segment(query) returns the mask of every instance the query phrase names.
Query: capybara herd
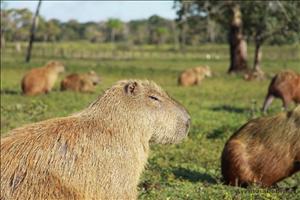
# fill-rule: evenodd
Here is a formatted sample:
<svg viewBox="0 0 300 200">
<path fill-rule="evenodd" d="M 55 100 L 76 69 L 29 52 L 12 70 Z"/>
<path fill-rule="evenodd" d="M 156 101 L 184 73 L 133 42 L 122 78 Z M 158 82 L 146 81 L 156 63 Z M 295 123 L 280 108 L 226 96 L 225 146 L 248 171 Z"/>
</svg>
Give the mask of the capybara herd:
<svg viewBox="0 0 300 200">
<path fill-rule="evenodd" d="M 59 74 L 65 71 L 65 67 L 61 62 L 57 61 L 49 61 L 45 66 L 37 68 L 32 69 L 25 74 L 21 82 L 21 88 L 24 95 L 30 96 L 49 93 L 52 89 L 57 79 Z M 61 91 L 68 90 L 79 92 L 94 92 L 96 85 L 100 83 L 100 78 L 94 71 L 90 71 L 89 73 L 83 74 L 74 73 L 67 76 L 61 81 Z"/>
<path fill-rule="evenodd" d="M 107 90 L 85 109 L 67 117 L 56 118 L 27 125 L 13 130 L 1 138 L 1 200 L 16 199 L 136 199 L 138 182 L 147 160 L 149 152 L 149 146 L 150 142 L 165 144 L 179 143 L 187 136 L 191 121 L 190 117 L 186 109 L 167 94 L 163 89 L 153 82 L 137 80 L 124 80 L 118 82 Z M 234 133 L 225 144 L 221 158 L 221 170 L 225 184 L 244 187 L 254 184 L 266 187 L 272 186 L 287 177 L 300 171 L 300 104 L 292 111 L 251 120 Z M 51 92 L 59 74 L 63 72 L 65 68 L 63 64 L 57 61 L 50 61 L 44 67 L 32 69 L 23 78 L 21 82 L 22 90 L 24 95 L 35 95 Z M 291 71 L 282 71 L 275 76 L 270 83 L 267 95 L 262 109 L 266 112 L 274 97 L 282 99 L 284 108 L 287 109 L 290 102 L 300 103 L 300 75 Z M 100 83 L 100 78 L 93 70 L 85 74 L 74 73 L 67 76 L 62 80 L 60 86 L 62 91 L 69 90 L 80 92 L 93 92 L 96 85 Z M 182 72 L 177 80 L 180 86 L 200 85 L 204 78 L 212 75 L 210 68 L 206 66 L 188 69 Z"/>
<path fill-rule="evenodd" d="M 66 117 L 52 119 L 32 124 L 12 130 L 8 135 L 1 139 L 1 199 L 35 199 L 135 199 L 137 195 L 137 187 L 140 175 L 146 163 L 149 151 L 149 142 L 162 143 L 177 143 L 186 137 L 190 126 L 190 117 L 185 108 L 173 99 L 156 84 L 148 81 L 128 80 L 119 82 L 110 88 L 87 108 L 76 114 Z"/>
</svg>

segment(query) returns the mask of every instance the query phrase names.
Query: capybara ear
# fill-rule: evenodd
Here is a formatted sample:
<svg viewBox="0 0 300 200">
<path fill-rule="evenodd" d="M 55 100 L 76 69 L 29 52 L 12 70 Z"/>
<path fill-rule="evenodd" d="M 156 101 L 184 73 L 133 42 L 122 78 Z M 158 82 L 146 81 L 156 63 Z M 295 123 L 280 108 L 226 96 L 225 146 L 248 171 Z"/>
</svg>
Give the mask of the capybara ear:
<svg viewBox="0 0 300 200">
<path fill-rule="evenodd" d="M 125 85 L 124 89 L 126 93 L 126 94 L 131 95 L 136 95 L 138 90 L 138 86 L 137 82 L 133 81 L 135 82 L 130 82 Z"/>
</svg>

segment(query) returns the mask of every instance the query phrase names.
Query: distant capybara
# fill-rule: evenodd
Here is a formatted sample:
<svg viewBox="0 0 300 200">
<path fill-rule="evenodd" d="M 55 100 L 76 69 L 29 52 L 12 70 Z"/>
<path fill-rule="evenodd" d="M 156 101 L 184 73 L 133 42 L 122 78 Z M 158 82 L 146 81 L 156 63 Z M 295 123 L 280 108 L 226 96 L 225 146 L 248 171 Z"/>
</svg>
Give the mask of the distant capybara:
<svg viewBox="0 0 300 200">
<path fill-rule="evenodd" d="M 21 82 L 21 86 L 23 94 L 28 95 L 35 95 L 50 92 L 52 89 L 58 76 L 58 74 L 64 72 L 65 69 L 63 64 L 57 61 L 49 61 L 45 66 L 38 68 L 31 69 L 30 71 L 26 73 Z"/>
<path fill-rule="evenodd" d="M 61 81 L 61 90 L 71 90 L 79 92 L 93 92 L 95 88 L 95 85 L 99 84 L 100 81 L 100 77 L 93 71 L 91 71 L 85 74 L 78 74 L 74 73 L 67 76 Z"/>
<path fill-rule="evenodd" d="M 211 77 L 211 71 L 209 67 L 207 66 L 203 67 L 198 67 L 187 69 L 181 73 L 178 79 L 178 84 L 182 86 L 186 86 L 199 85 L 205 77 Z"/>
<path fill-rule="evenodd" d="M 149 151 L 149 142 L 164 143 L 177 143 L 186 137 L 190 124 L 190 117 L 185 108 L 167 95 L 159 86 L 152 82 L 136 80 L 124 80 L 114 85 L 88 107 L 82 111 L 67 117 L 52 119 L 32 124 L 12 130 L 7 136 L 1 139 L 1 199 L 32 199 L 36 200 L 45 199 L 135 199 L 137 195 L 137 187 L 140 176 L 146 163 Z"/>
<path fill-rule="evenodd" d="M 300 105 L 291 112 L 278 114 L 272 117 L 264 117 L 252 120 L 240 128 L 227 142 L 223 150 L 221 162 L 222 174 L 226 184 L 245 187 L 252 184 L 255 184 L 266 187 L 271 186 L 283 179 L 292 175 L 300 170 Z"/>
<path fill-rule="evenodd" d="M 268 93 L 265 99 L 264 104 L 262 109 L 265 113 L 272 102 L 274 98 L 274 97 L 279 98 L 282 100 L 284 109 L 287 110 L 288 108 L 289 103 L 293 101 L 298 104 L 300 103 L 300 74 L 298 74 L 292 71 L 288 70 L 287 71 L 283 71 L 277 74 L 272 80 L 270 84 L 268 89 Z"/>
<path fill-rule="evenodd" d="M 249 81 L 258 80 L 260 81 L 265 80 L 265 75 L 263 71 L 261 70 L 258 70 L 254 71 L 247 71 L 249 72 L 245 73 L 243 78 L 245 79 L 243 80 Z"/>
</svg>

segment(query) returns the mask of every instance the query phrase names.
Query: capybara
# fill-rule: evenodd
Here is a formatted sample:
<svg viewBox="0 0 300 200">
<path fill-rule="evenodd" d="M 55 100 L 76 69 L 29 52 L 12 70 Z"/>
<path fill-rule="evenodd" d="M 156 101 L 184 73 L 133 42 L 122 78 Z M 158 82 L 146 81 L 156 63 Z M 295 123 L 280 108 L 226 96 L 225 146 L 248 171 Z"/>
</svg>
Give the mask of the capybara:
<svg viewBox="0 0 300 200">
<path fill-rule="evenodd" d="M 95 88 L 95 85 L 99 84 L 100 80 L 100 77 L 93 71 L 91 71 L 85 74 L 76 74 L 78 73 L 71 74 L 65 77 L 61 82 L 61 90 L 71 90 L 79 92 L 93 92 Z"/>
<path fill-rule="evenodd" d="M 82 111 L 67 117 L 56 118 L 32 124 L 12 130 L 8 135 L 1 139 L 1 199 L 89 199 L 135 199 L 137 195 L 137 187 L 140 176 L 146 163 L 149 151 L 149 142 L 164 143 L 178 143 L 187 136 L 190 123 L 190 117 L 185 108 L 174 100 L 156 84 L 150 81 L 126 80 L 117 83 L 108 90 L 88 107 Z"/>
<path fill-rule="evenodd" d="M 250 121 L 240 128 L 237 132 L 232 135 L 225 145 L 222 155 L 221 162 L 222 174 L 226 184 L 245 187 L 249 185 L 256 184 L 264 187 L 268 187 L 273 185 L 285 178 L 290 176 L 300 170 L 300 105 L 292 111 L 287 113 L 280 113 L 271 117 L 264 117 L 256 119 Z"/>
<path fill-rule="evenodd" d="M 260 81 L 265 80 L 265 75 L 263 71 L 259 69 L 260 70 L 251 70 L 245 73 L 243 78 L 245 79 L 243 80 L 250 81 L 256 80 Z"/>
<path fill-rule="evenodd" d="M 178 79 L 178 84 L 182 86 L 186 86 L 199 85 L 205 77 L 211 77 L 211 71 L 209 67 L 207 66 L 203 67 L 198 67 L 187 69 L 181 73 Z"/>
<path fill-rule="evenodd" d="M 35 95 L 50 92 L 52 89 L 58 76 L 58 74 L 64 72 L 65 69 L 63 64 L 57 61 L 49 61 L 45 66 L 38 68 L 31 69 L 30 71 L 26 73 L 21 82 L 21 86 L 23 94 L 28 95 Z"/>
<path fill-rule="evenodd" d="M 289 103 L 293 101 L 297 104 L 299 104 L 300 102 L 300 74 L 298 74 L 290 70 L 286 70 L 279 73 L 273 78 L 269 86 L 267 95 L 264 102 L 262 109 L 265 113 L 272 102 L 274 98 L 274 97 L 279 98 L 282 100 L 284 109 L 287 110 L 288 108 Z"/>
</svg>

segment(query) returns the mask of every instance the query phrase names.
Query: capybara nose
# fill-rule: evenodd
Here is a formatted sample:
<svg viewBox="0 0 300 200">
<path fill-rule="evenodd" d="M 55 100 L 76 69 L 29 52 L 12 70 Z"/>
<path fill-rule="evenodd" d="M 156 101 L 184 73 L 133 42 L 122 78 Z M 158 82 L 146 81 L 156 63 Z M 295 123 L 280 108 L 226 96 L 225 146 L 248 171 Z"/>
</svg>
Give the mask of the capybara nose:
<svg viewBox="0 0 300 200">
<path fill-rule="evenodd" d="M 191 123 L 191 120 L 192 119 L 188 118 L 185 125 L 186 127 L 186 131 L 188 131 L 190 127 Z"/>
</svg>

